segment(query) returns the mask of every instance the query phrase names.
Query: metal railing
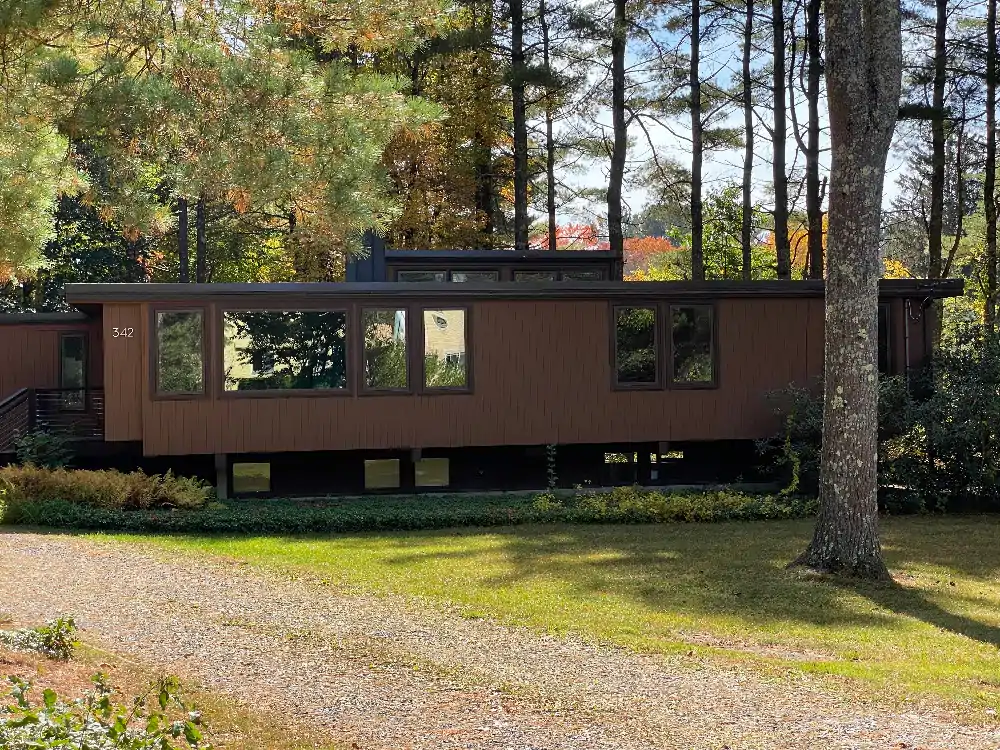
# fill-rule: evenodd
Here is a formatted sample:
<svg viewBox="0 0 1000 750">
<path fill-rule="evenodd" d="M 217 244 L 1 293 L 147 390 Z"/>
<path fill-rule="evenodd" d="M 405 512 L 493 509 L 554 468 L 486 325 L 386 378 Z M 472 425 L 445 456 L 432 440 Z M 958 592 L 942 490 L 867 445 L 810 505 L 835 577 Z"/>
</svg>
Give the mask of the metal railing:
<svg viewBox="0 0 1000 750">
<path fill-rule="evenodd" d="M 21 389 L 0 403 L 0 453 L 14 453 L 16 440 L 19 436 L 32 431 L 41 431 L 60 435 L 71 440 L 104 440 L 104 394 L 102 389 Z"/>
<path fill-rule="evenodd" d="M 15 449 L 15 442 L 19 436 L 31 430 L 33 426 L 34 411 L 32 407 L 32 390 L 24 388 L 17 391 L 0 402 L 0 454 L 7 453 L 13 453 Z"/>
</svg>

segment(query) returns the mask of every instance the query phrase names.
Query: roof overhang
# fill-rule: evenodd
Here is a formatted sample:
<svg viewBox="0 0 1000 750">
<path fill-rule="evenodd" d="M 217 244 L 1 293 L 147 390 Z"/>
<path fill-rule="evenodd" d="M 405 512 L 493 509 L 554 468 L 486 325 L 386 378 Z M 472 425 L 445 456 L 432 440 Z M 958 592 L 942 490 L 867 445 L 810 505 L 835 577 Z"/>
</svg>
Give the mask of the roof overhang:
<svg viewBox="0 0 1000 750">
<path fill-rule="evenodd" d="M 477 282 L 464 283 L 426 282 L 218 284 L 142 283 L 101 284 L 67 284 L 66 301 L 82 310 L 104 303 L 134 303 L 230 300 L 239 298 L 275 302 L 338 300 L 363 300 L 371 297 L 409 299 L 464 299 L 475 298 L 493 300 L 586 299 L 667 299 L 704 300 L 728 298 L 780 298 L 823 297 L 824 281 L 768 281 L 746 282 L 718 281 L 696 282 L 598 282 L 574 281 L 570 282 Z M 880 281 L 880 298 L 914 298 L 927 299 L 960 296 L 963 291 L 963 281 L 954 279 L 940 280 L 894 279 Z"/>
</svg>

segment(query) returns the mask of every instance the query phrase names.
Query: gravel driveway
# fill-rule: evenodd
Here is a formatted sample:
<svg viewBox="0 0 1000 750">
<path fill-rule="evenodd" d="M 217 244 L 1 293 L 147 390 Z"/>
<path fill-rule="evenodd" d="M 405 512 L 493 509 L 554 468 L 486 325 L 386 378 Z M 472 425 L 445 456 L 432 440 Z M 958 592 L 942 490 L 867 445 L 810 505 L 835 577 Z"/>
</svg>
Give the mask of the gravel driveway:
<svg viewBox="0 0 1000 750">
<path fill-rule="evenodd" d="M 391 598 L 350 595 L 312 581 L 291 580 L 225 561 L 170 557 L 163 551 L 63 536 L 0 531 L 0 608 L 20 620 L 38 621 L 63 613 L 75 615 L 87 641 L 221 691 L 258 708 L 291 709 L 311 716 L 334 740 L 348 747 L 393 749 L 600 750 L 783 748 L 949 748 L 967 750 L 1000 748 L 1000 730 L 959 726 L 941 715 L 893 713 L 825 691 L 807 678 L 772 680 L 682 657 L 645 656 L 565 638 L 548 637 Z"/>
</svg>

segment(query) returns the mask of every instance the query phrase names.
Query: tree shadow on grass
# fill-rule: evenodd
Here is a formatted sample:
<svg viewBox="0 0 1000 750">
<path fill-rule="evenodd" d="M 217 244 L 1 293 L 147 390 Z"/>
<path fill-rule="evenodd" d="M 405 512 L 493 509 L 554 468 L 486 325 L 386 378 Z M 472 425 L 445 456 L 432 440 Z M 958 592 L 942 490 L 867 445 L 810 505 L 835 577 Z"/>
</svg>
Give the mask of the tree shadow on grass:
<svg viewBox="0 0 1000 750">
<path fill-rule="evenodd" d="M 495 589 L 522 586 L 529 597 L 532 585 L 551 582 L 578 603 L 594 602 L 596 597 L 613 597 L 640 605 L 651 612 L 679 617 L 697 624 L 699 618 L 733 617 L 765 629 L 786 622 L 828 627 L 885 627 L 893 618 L 885 612 L 853 606 L 840 586 L 811 581 L 784 570 L 784 566 L 807 541 L 812 522 L 792 522 L 667 525 L 522 527 L 474 532 L 492 539 L 487 550 L 473 542 L 465 545 L 456 534 L 432 538 L 423 533 L 394 545 L 383 561 L 402 570 L 452 560 L 480 587 Z M 434 549 L 419 548 L 430 539 L 435 539 Z"/>
<path fill-rule="evenodd" d="M 861 581 L 831 577 L 827 579 L 834 585 L 865 598 L 878 606 L 897 614 L 913 618 L 931 626 L 989 645 L 1000 648 L 1000 627 L 978 621 L 969 617 L 949 611 L 930 599 L 924 592 L 902 585 L 897 581 L 878 584 Z"/>
</svg>

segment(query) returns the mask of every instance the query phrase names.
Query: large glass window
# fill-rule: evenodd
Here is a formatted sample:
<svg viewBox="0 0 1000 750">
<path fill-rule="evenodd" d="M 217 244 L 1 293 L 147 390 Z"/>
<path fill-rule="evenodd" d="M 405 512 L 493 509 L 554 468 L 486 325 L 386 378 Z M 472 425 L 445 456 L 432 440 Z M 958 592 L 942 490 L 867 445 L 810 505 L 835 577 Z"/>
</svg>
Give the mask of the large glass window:
<svg viewBox="0 0 1000 750">
<path fill-rule="evenodd" d="M 406 389 L 408 385 L 408 376 L 406 324 L 406 309 L 372 309 L 363 311 L 364 349 L 364 385 L 366 389 Z"/>
<path fill-rule="evenodd" d="M 500 279 L 497 271 L 453 271 L 451 274 L 451 281 L 460 283 L 465 282 L 496 282 Z"/>
<path fill-rule="evenodd" d="M 156 383 L 158 392 L 166 394 L 198 394 L 204 391 L 204 322 L 202 311 L 157 311 L 156 316 Z"/>
<path fill-rule="evenodd" d="M 223 317 L 224 339 L 224 389 L 230 391 L 345 389 L 347 385 L 346 349 L 347 319 L 345 311 L 226 311 Z"/>
<path fill-rule="evenodd" d="M 60 388 L 64 389 L 61 395 L 61 408 L 71 410 L 85 409 L 86 401 L 85 397 L 86 377 L 86 336 L 82 334 L 63 334 L 60 338 Z"/>
<path fill-rule="evenodd" d="M 715 379 L 713 349 L 713 308 L 707 305 L 671 306 L 672 382 L 680 384 L 704 385 L 713 384 Z"/>
<path fill-rule="evenodd" d="M 424 310 L 423 315 L 424 341 L 424 385 L 429 388 L 464 388 L 468 386 L 467 369 L 466 311 L 462 309 Z"/>
<path fill-rule="evenodd" d="M 447 271 L 397 271 L 397 281 L 404 282 L 445 282 L 447 279 Z"/>
<path fill-rule="evenodd" d="M 656 313 L 655 307 L 617 307 L 615 311 L 615 326 L 616 382 L 622 385 L 652 385 L 658 381 L 657 354 Z"/>
</svg>

